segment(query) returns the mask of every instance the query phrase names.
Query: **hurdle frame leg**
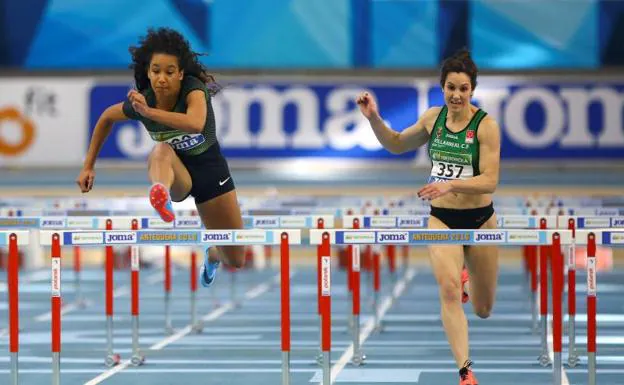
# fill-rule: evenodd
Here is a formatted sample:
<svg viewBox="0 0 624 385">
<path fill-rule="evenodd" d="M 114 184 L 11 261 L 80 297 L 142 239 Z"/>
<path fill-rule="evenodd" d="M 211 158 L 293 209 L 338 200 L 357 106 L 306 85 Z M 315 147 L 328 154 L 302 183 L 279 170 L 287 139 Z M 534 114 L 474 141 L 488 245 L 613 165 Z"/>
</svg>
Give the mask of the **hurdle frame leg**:
<svg viewBox="0 0 624 385">
<path fill-rule="evenodd" d="M 9 251 L 7 255 L 7 277 L 9 309 L 9 341 L 11 380 L 11 385 L 19 385 L 19 250 L 17 244 L 17 235 L 12 233 L 9 237 Z"/>
<path fill-rule="evenodd" d="M 353 294 L 352 311 L 354 323 L 352 331 L 353 335 L 353 347 L 354 345 L 352 360 L 352 365 L 359 366 L 363 364 L 366 358 L 361 349 L 360 338 L 360 249 L 359 245 L 352 245 L 352 254 L 351 258 L 353 270 Z"/>
<path fill-rule="evenodd" d="M 114 279 L 114 255 L 112 246 L 105 246 L 105 277 L 106 321 L 105 325 L 106 329 L 106 336 L 107 354 L 105 358 L 105 365 L 108 367 L 113 367 L 120 363 L 120 356 L 114 353 L 113 342 L 113 327 L 114 297 L 113 293 Z M 112 219 L 106 219 L 106 230 L 108 231 L 113 229 L 112 224 Z"/>
<path fill-rule="evenodd" d="M 131 365 L 136 366 L 144 365 L 145 357 L 140 353 L 139 334 L 139 288 L 140 260 L 139 247 L 135 245 L 130 247 L 131 267 L 131 277 L 132 295 L 131 302 L 132 324 L 132 348 Z M 138 220 L 133 219 L 132 224 L 132 230 L 138 230 Z"/>
</svg>

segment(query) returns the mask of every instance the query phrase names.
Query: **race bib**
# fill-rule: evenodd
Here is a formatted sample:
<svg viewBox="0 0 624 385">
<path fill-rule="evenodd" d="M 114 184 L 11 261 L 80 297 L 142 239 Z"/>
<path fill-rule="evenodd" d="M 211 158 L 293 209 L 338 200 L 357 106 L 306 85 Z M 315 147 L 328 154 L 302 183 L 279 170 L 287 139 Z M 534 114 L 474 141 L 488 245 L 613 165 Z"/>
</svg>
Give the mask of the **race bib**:
<svg viewBox="0 0 624 385">
<path fill-rule="evenodd" d="M 429 180 L 430 182 L 439 181 L 443 181 L 459 179 L 467 179 L 473 177 L 473 169 L 471 165 L 462 165 L 451 163 L 444 162 L 440 161 L 432 161 L 433 164 Z"/>
<path fill-rule="evenodd" d="M 432 151 L 432 167 L 429 179 L 429 183 L 434 182 L 440 182 L 458 179 L 467 179 L 474 176 L 474 171 L 472 165 L 472 157 L 468 154 L 455 154 L 442 151 Z"/>
</svg>

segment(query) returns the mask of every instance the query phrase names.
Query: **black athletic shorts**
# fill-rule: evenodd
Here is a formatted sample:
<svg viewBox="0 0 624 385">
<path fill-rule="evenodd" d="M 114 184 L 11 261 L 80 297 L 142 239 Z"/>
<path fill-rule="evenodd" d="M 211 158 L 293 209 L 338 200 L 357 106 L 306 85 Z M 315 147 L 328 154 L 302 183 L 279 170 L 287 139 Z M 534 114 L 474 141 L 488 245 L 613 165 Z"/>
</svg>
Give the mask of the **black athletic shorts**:
<svg viewBox="0 0 624 385">
<path fill-rule="evenodd" d="M 493 203 L 490 203 L 488 206 L 471 209 L 456 209 L 442 208 L 431 206 L 430 215 L 435 217 L 438 219 L 451 229 L 478 229 L 491 218 L 494 213 Z"/>
<path fill-rule="evenodd" d="M 181 200 L 185 199 L 190 195 L 194 197 L 196 205 L 205 202 L 235 189 L 235 185 L 226 160 L 222 154 L 220 148 L 219 143 L 215 142 L 202 154 L 195 156 L 187 156 L 179 155 L 180 159 L 187 169 L 191 177 L 192 183 L 192 187 L 188 195 Z"/>
</svg>

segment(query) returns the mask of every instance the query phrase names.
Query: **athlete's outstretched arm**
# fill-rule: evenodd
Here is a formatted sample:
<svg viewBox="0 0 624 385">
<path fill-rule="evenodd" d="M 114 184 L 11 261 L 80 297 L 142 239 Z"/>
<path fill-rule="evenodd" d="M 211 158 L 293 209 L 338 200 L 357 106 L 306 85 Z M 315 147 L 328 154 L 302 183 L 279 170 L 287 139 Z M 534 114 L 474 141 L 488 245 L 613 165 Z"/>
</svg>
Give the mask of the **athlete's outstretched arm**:
<svg viewBox="0 0 624 385">
<path fill-rule="evenodd" d="M 128 118 L 123 111 L 123 102 L 110 106 L 101 114 L 94 128 L 88 151 L 85 158 L 82 169 L 76 180 L 82 192 L 85 193 L 91 190 L 93 186 L 95 175 L 94 167 L 98 155 L 111 130 L 114 123 L 119 121 L 128 120 Z"/>
<path fill-rule="evenodd" d="M 164 125 L 183 131 L 190 133 L 202 133 L 206 120 L 207 112 L 206 97 L 204 91 L 200 90 L 193 90 L 186 96 L 187 109 L 186 113 L 180 113 L 167 111 L 149 107 L 146 103 L 144 97 L 136 91 L 131 91 L 128 96 L 134 110 L 143 116 Z"/>
<path fill-rule="evenodd" d="M 486 117 L 482 122 L 477 132 L 477 136 L 479 141 L 479 161 L 480 175 L 464 180 L 456 180 L 450 181 L 452 191 L 455 192 L 469 194 L 481 194 L 492 193 L 496 190 L 499 179 L 500 155 L 500 129 L 494 118 Z"/>
<path fill-rule="evenodd" d="M 128 117 L 124 113 L 122 109 L 123 103 L 118 103 L 110 106 L 101 114 L 94 128 L 89 147 L 84 163 L 84 168 L 94 168 L 95 163 L 102 146 L 109 135 L 114 123 L 121 121 L 128 120 Z"/>
<path fill-rule="evenodd" d="M 394 154 L 399 154 L 414 150 L 427 143 L 430 137 L 426 127 L 433 125 L 440 111 L 440 107 L 434 107 L 427 110 L 418 120 L 415 124 L 407 128 L 401 132 L 397 132 L 386 125 L 379 113 L 377 105 L 373 97 L 368 93 L 362 93 L 356 100 L 362 113 L 369 121 L 375 135 L 385 149 Z"/>
</svg>

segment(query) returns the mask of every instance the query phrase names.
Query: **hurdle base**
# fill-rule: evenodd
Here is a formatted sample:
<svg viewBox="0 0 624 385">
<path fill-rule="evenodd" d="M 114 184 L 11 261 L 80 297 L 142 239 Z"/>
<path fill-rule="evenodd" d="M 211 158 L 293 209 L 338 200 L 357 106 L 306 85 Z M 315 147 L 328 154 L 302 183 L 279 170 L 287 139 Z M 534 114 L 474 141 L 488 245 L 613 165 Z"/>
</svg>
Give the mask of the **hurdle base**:
<svg viewBox="0 0 624 385">
<path fill-rule="evenodd" d="M 203 333 L 204 326 L 203 322 L 195 322 L 191 327 L 191 331 L 195 334 L 199 334 Z"/>
<path fill-rule="evenodd" d="M 551 361 L 547 353 L 542 353 L 538 358 L 539 363 L 542 367 L 546 367 L 550 366 L 551 362 Z"/>
<path fill-rule="evenodd" d="M 573 368 L 577 366 L 580 362 L 580 358 L 576 352 L 569 354 L 567 362 L 568 367 Z"/>
<path fill-rule="evenodd" d="M 359 351 L 354 353 L 352 358 L 351 363 L 355 366 L 360 366 L 365 364 L 366 359 L 366 355 Z"/>
<path fill-rule="evenodd" d="M 145 362 L 145 356 L 138 354 L 136 354 L 131 357 L 131 361 L 130 362 L 132 366 L 137 367 L 143 365 Z"/>
<path fill-rule="evenodd" d="M 105 365 L 108 367 L 113 367 L 119 364 L 121 360 L 120 355 L 118 354 L 109 354 L 105 359 Z"/>
<path fill-rule="evenodd" d="M 165 334 L 170 336 L 176 333 L 176 331 L 171 325 L 167 325 L 166 327 L 165 325 Z"/>
</svg>

